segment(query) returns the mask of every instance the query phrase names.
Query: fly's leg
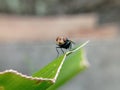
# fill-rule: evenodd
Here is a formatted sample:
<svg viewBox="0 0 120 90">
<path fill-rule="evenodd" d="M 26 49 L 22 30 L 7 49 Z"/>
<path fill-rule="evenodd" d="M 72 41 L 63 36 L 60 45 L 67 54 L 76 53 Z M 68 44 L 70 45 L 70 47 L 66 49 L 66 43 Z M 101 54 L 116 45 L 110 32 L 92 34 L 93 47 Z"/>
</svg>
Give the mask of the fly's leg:
<svg viewBox="0 0 120 90">
<path fill-rule="evenodd" d="M 69 48 L 69 52 L 72 48 L 72 44 L 70 44 Z"/>
<path fill-rule="evenodd" d="M 57 55 L 58 58 L 59 54 L 58 48 L 59 48 L 61 47 L 56 47 Z"/>
<path fill-rule="evenodd" d="M 56 47 L 57 55 L 58 58 L 59 54 L 58 48 L 60 48 L 63 54 L 64 54 L 64 53 L 63 49 L 59 47 Z"/>
<path fill-rule="evenodd" d="M 64 52 L 62 48 L 61 49 L 61 50 L 64 55 Z"/>
</svg>

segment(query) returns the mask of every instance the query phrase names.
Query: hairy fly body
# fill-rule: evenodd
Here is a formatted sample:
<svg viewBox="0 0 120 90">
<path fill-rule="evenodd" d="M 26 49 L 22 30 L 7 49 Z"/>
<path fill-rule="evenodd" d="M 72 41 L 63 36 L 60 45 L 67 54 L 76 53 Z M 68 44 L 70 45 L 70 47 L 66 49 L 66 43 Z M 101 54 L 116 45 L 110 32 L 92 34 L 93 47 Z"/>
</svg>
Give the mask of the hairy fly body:
<svg viewBox="0 0 120 90">
<path fill-rule="evenodd" d="M 60 48 L 63 53 L 64 53 L 63 49 L 69 49 L 69 51 L 72 47 L 72 44 L 76 44 L 74 42 L 70 40 L 66 37 L 60 36 L 59 35 L 56 39 L 56 43 L 57 45 L 56 50 L 59 56 L 58 48 Z"/>
</svg>

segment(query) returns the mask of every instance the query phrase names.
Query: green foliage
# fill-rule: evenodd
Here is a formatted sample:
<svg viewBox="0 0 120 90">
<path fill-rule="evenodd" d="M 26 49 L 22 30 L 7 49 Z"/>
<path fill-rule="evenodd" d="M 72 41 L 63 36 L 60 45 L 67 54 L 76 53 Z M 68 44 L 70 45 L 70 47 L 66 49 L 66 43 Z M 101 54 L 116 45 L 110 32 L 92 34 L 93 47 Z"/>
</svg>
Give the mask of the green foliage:
<svg viewBox="0 0 120 90">
<path fill-rule="evenodd" d="M 34 78 L 26 76 L 24 76 L 17 72 L 12 70 L 8 70 L 10 71 L 7 71 L 3 73 L 0 74 L 0 90 L 40 90 L 38 89 L 44 90 L 49 87 L 49 86 L 53 84 L 51 81 L 52 80 L 47 80 Z"/>
<path fill-rule="evenodd" d="M 84 57 L 84 52 L 81 48 L 89 42 L 87 42 L 82 45 L 79 46 L 75 49 L 71 51 L 69 51 L 62 55 L 57 58 L 50 63 L 42 69 L 37 72 L 31 76 L 24 75 L 13 70 L 7 70 L 3 72 L 0 72 L 0 90 L 54 90 L 56 89 L 69 80 L 80 72 L 84 70 L 88 65 L 86 62 L 85 55 Z"/>
</svg>

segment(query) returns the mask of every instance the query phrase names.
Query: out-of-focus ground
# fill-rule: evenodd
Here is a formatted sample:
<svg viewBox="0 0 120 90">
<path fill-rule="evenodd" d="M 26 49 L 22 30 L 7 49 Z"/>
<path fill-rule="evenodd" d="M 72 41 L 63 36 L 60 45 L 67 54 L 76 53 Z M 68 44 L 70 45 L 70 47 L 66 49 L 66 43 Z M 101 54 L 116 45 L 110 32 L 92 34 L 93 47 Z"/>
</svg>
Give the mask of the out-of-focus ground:
<svg viewBox="0 0 120 90">
<path fill-rule="evenodd" d="M 25 74 L 30 74 L 38 70 L 50 62 L 56 57 L 57 53 L 55 47 L 56 47 L 55 42 L 55 40 L 56 36 L 63 35 L 68 36 L 68 37 L 76 42 L 76 44 L 84 42 L 87 40 L 90 40 L 90 43 L 86 46 L 85 47 L 87 55 L 86 55 L 90 65 L 89 69 L 84 72 L 73 79 L 71 82 L 64 86 L 59 89 L 62 90 L 111 90 L 115 89 L 116 90 L 120 90 L 120 85 L 119 87 L 120 79 L 120 72 L 119 70 L 120 66 L 120 62 L 119 57 L 120 59 L 119 50 L 120 46 L 119 31 L 119 25 L 115 23 L 106 24 L 100 25 L 98 23 L 98 18 L 97 14 L 79 14 L 81 15 L 65 16 L 60 16 L 50 17 L 44 16 L 46 17 L 20 16 L 16 16 L 0 15 L 0 71 L 2 71 L 8 69 L 14 69 Z"/>
<path fill-rule="evenodd" d="M 49 17 L 45 16 L 46 17 L 36 17 L 28 16 L 30 17 L 20 16 L 14 16 L 0 15 L 0 41 L 37 41 L 42 41 L 55 39 L 58 36 L 63 35 L 67 36 L 71 38 L 85 39 L 105 39 L 114 38 L 118 36 L 119 34 L 119 29 L 118 25 L 113 23 L 100 25 L 98 23 L 98 19 L 99 19 L 97 14 L 80 14 L 82 15 L 64 16 L 58 16 L 54 17 L 50 16 Z"/>
</svg>

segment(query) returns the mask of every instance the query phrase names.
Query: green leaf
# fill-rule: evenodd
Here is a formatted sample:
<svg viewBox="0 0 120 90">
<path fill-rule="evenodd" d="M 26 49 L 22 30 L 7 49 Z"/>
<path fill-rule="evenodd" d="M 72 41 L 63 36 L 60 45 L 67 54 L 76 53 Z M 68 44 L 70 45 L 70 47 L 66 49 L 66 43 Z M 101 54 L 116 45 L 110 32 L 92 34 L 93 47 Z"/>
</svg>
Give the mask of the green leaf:
<svg viewBox="0 0 120 90">
<path fill-rule="evenodd" d="M 0 73 L 0 90 L 46 90 L 46 89 L 50 90 L 54 90 L 64 83 L 70 79 L 78 73 L 82 71 L 86 68 L 87 64 L 85 63 L 84 54 L 82 49 L 79 48 L 81 48 L 89 42 L 87 42 L 80 46 L 79 46 L 75 49 L 71 51 L 69 51 L 57 58 L 50 63 L 42 69 L 37 72 L 31 76 L 24 75 L 16 71 L 12 70 L 8 70 L 1 72 Z M 67 55 L 67 59 L 66 57 Z"/>
<path fill-rule="evenodd" d="M 87 40 L 87 42 L 79 46 L 75 49 L 66 53 L 68 55 L 65 61 L 64 62 L 63 67 L 62 65 L 61 71 L 54 85 L 53 85 L 49 88 L 46 90 L 55 90 L 60 87 L 60 86 L 64 84 L 76 75 L 81 72 L 85 70 L 89 65 L 86 59 L 84 50 L 82 49 L 81 48 L 89 42 Z"/>
<path fill-rule="evenodd" d="M 53 61 L 50 63 L 45 67 L 39 71 L 34 74 L 33 73 L 33 77 L 39 77 L 48 78 L 53 80 L 53 82 L 55 82 L 58 75 L 62 66 L 64 61 L 66 57 L 66 54 L 62 55 L 61 56 L 57 58 Z"/>
<path fill-rule="evenodd" d="M 38 89 L 43 90 L 44 90 L 49 87 L 49 86 L 53 84 L 51 80 L 47 79 L 39 78 L 32 78 L 34 77 L 24 75 L 13 70 L 6 70 L 8 71 L 1 72 L 0 75 L 0 90 L 40 90 Z"/>
</svg>

